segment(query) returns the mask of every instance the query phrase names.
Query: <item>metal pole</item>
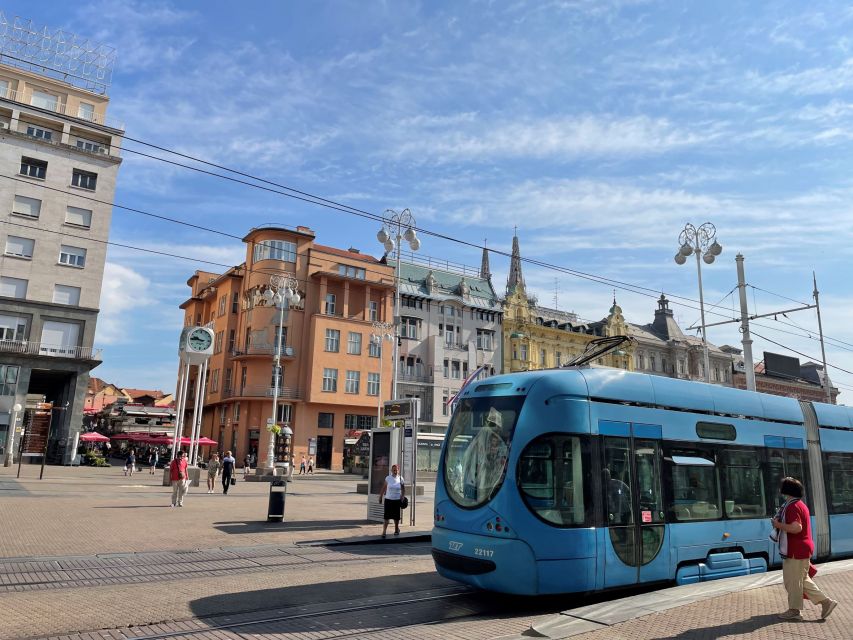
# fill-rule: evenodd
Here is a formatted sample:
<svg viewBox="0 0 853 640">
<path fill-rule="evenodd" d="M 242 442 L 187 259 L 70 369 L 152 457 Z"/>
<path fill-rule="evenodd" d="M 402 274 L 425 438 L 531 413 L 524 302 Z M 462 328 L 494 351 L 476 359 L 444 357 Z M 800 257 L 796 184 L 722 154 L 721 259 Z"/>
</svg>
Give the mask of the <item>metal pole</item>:
<svg viewBox="0 0 853 640">
<path fill-rule="evenodd" d="M 382 361 L 383 349 L 383 339 L 381 336 L 374 341 L 378 343 L 379 351 L 379 390 L 377 402 L 377 427 L 381 427 L 382 415 L 382 373 L 383 365 Z"/>
<path fill-rule="evenodd" d="M 52 423 L 55 409 L 51 407 L 50 413 L 50 417 L 47 432 L 46 440 L 43 453 L 39 479 L 43 479 L 43 475 L 50 438 L 52 427 Z"/>
<path fill-rule="evenodd" d="M 190 437 L 190 446 L 188 452 L 191 452 L 192 446 L 192 439 L 198 406 L 199 401 L 199 397 L 201 393 L 202 371 L 202 364 L 197 365 L 197 376 L 195 390 L 195 394 L 192 418 L 190 422 L 191 426 Z M 180 439 L 178 443 L 180 447 Z"/>
<path fill-rule="evenodd" d="M 394 345 L 392 359 L 392 400 L 397 399 L 399 346 L 401 338 L 400 333 L 400 323 L 401 319 L 400 310 L 400 255 L 401 257 L 400 244 L 402 239 L 401 228 L 401 224 L 398 220 L 397 226 L 396 243 L 396 251 L 397 257 L 395 265 L 395 289 L 394 312 L 393 322 L 394 324 Z"/>
<path fill-rule="evenodd" d="M 23 448 L 25 435 L 25 430 L 22 428 L 21 436 L 19 440 L 18 455 L 18 461 L 17 478 L 20 478 L 21 471 Z"/>
<path fill-rule="evenodd" d="M 17 420 L 18 413 L 21 411 L 21 405 L 16 403 L 13 407 L 10 423 L 8 427 L 7 440 L 5 448 L 6 453 L 4 463 L 4 467 L 10 467 L 13 461 L 14 436 Z"/>
<path fill-rule="evenodd" d="M 198 448 L 197 440 L 200 436 L 201 423 L 203 418 L 203 399 L 206 392 L 206 379 L 208 367 L 208 360 L 205 360 L 203 364 L 199 367 L 199 380 L 201 384 L 200 392 L 195 400 L 194 415 L 194 421 L 191 431 L 190 454 L 191 465 L 196 467 Z"/>
<path fill-rule="evenodd" d="M 737 254 L 736 259 L 741 318 L 742 343 L 744 352 L 744 360 L 747 390 L 756 391 L 756 385 L 752 349 L 752 342 L 749 330 L 749 319 L 747 303 L 744 263 L 744 258 L 742 254 Z"/>
<path fill-rule="evenodd" d="M 276 342 L 274 364 L 275 369 L 272 414 L 272 425 L 277 424 L 277 413 L 279 390 L 281 383 L 281 369 L 280 365 L 281 343 L 283 328 L 284 304 L 284 297 L 282 296 L 281 302 L 279 308 L 279 313 L 278 334 Z M 267 457 L 267 467 L 273 470 L 274 476 L 275 462 L 274 450 L 275 446 L 275 434 L 270 430 Z"/>
<path fill-rule="evenodd" d="M 183 425 L 185 420 L 186 402 L 186 398 L 188 390 L 189 374 L 190 366 L 189 362 L 185 362 L 182 368 L 183 372 L 181 383 L 181 392 L 177 409 L 171 455 L 171 459 L 174 460 L 177 454 L 178 444 L 183 431 Z"/>
<path fill-rule="evenodd" d="M 701 269 L 701 249 L 697 246 L 695 251 L 697 266 L 700 302 L 700 309 L 703 349 L 705 376 L 705 381 L 710 383 L 710 373 L 709 356 L 706 333 L 704 307 L 703 291 Z"/>
<path fill-rule="evenodd" d="M 831 388 L 826 361 L 824 341 L 819 303 L 819 294 L 816 283 L 816 276 L 813 271 L 813 280 L 814 286 L 813 295 L 817 312 L 817 318 L 818 322 L 820 343 L 821 347 L 822 361 L 824 373 L 824 379 L 826 398 L 827 403 L 832 404 L 832 399 Z"/>
</svg>

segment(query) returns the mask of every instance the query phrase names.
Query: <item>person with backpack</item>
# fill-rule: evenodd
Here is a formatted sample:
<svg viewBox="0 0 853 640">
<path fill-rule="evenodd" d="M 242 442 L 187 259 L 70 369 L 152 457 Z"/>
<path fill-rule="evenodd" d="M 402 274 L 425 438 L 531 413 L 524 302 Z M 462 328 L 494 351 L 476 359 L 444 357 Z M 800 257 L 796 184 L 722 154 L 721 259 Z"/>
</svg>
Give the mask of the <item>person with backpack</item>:
<svg viewBox="0 0 853 640">
<path fill-rule="evenodd" d="M 821 618 L 826 619 L 832 612 L 838 603 L 826 596 L 812 580 L 809 573 L 814 546 L 810 528 L 810 511 L 803 501 L 804 489 L 800 481 L 791 477 L 787 477 L 782 480 L 780 491 L 785 503 L 771 520 L 774 531 L 778 533 L 779 552 L 783 559 L 783 581 L 788 597 L 788 609 L 778 617 L 790 621 L 803 621 L 802 612 L 805 595 L 812 603 L 821 605 Z"/>
</svg>

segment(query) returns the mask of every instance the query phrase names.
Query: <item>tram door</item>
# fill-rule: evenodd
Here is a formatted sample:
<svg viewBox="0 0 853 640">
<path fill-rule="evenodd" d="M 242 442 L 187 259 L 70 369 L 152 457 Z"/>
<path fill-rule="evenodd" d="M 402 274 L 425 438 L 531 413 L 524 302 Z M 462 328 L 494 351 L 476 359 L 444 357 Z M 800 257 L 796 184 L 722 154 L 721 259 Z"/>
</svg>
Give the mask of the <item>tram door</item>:
<svg viewBox="0 0 853 640">
<path fill-rule="evenodd" d="M 667 543 L 661 477 L 660 426 L 609 422 L 601 425 L 603 460 L 603 483 L 602 490 L 607 530 L 604 543 L 604 587 L 610 587 L 662 580 L 670 578 L 669 547 Z"/>
</svg>

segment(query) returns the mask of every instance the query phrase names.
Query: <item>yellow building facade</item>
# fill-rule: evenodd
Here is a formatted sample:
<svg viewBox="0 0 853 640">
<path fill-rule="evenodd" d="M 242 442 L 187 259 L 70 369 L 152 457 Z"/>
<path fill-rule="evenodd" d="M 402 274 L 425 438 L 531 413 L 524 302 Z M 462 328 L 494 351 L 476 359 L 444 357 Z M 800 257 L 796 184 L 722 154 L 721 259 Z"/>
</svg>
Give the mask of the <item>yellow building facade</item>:
<svg viewBox="0 0 853 640">
<path fill-rule="evenodd" d="M 515 372 L 560 367 L 583 352 L 589 342 L 597 338 L 628 334 L 628 328 L 621 309 L 614 300 L 607 317 L 600 321 L 588 323 L 581 322 L 576 314 L 540 306 L 534 297 L 528 295 L 523 279 L 518 238 L 514 236 L 511 263 L 504 303 L 503 328 L 503 372 Z M 596 360 L 595 364 L 633 371 L 633 347 L 630 343 Z"/>
</svg>

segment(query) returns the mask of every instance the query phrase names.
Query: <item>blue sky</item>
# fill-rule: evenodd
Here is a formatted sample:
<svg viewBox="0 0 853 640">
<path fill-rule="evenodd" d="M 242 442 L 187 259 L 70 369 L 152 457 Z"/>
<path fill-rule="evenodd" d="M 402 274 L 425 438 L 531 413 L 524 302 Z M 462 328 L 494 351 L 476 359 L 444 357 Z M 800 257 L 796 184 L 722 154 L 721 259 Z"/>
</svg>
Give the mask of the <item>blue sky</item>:
<svg viewBox="0 0 853 640">
<path fill-rule="evenodd" d="M 127 134 L 371 211 L 410 207 L 422 226 L 508 252 L 516 224 L 523 255 L 650 288 L 649 296 L 616 291 L 629 322 L 651 322 L 657 291 L 698 300 L 695 269 L 672 262 L 684 223 L 714 222 L 725 252 L 704 274 L 707 303 L 720 302 L 730 318 L 737 252 L 745 254 L 751 306 L 762 312 L 794 306 L 788 299 L 809 301 L 813 269 L 820 285 L 825 334 L 838 341 L 827 346 L 828 362 L 853 372 L 853 330 L 850 321 L 853 181 L 853 9 L 843 2 L 718 3 L 581 0 L 522 2 L 143 2 L 112 0 L 74 3 L 4 2 L 2 11 L 87 35 L 118 48 L 109 113 L 126 124 Z M 181 301 L 187 297 L 186 279 L 199 264 L 111 247 L 97 340 L 106 358 L 95 374 L 124 386 L 174 388 Z M 127 154 L 120 172 L 115 202 L 236 233 L 266 222 L 311 225 L 322 243 L 380 253 L 374 223 Z M 116 210 L 111 240 L 231 264 L 242 260 L 242 246 L 235 241 Z M 613 288 L 525 264 L 527 284 L 551 307 L 557 286 L 558 306 L 594 320 L 607 314 Z M 769 319 L 754 331 L 808 355 L 820 356 L 813 311 L 781 319 L 806 331 Z M 478 251 L 425 236 L 421 254 L 479 265 Z M 711 342 L 736 344 L 740 336 L 734 327 L 709 329 Z M 503 290 L 508 259 L 492 258 L 496 288 Z M 697 321 L 698 310 L 673 305 L 683 327 Z M 830 369 L 833 380 L 853 392 L 853 375 Z M 785 350 L 756 336 L 755 352 Z"/>
</svg>

